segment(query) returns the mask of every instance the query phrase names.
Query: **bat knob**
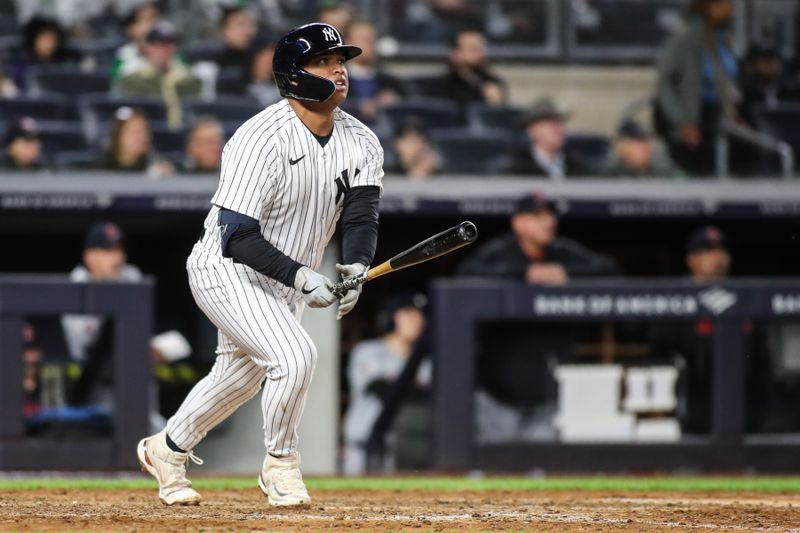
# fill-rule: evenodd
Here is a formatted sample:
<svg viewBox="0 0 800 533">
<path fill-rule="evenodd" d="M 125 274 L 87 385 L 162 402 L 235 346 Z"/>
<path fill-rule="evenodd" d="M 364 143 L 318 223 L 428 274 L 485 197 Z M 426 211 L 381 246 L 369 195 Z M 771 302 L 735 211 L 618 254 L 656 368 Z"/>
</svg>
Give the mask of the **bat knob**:
<svg viewBox="0 0 800 533">
<path fill-rule="evenodd" d="M 477 238 L 478 233 L 475 224 L 469 221 L 464 221 L 459 226 L 458 233 L 465 242 L 474 242 Z"/>
</svg>

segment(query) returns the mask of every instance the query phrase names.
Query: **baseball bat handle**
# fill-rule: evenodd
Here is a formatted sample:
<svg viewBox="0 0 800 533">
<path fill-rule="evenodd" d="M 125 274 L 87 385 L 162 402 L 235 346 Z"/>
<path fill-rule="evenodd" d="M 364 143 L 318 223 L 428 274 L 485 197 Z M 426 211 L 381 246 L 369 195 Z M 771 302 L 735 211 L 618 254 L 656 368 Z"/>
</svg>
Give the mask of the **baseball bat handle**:
<svg viewBox="0 0 800 533">
<path fill-rule="evenodd" d="M 355 288 L 369 280 L 368 273 L 366 272 L 335 284 L 330 291 L 339 298 L 343 297 L 348 291 Z"/>
<path fill-rule="evenodd" d="M 370 280 L 392 271 L 390 261 L 385 261 L 385 262 L 369 269 L 361 274 L 335 284 L 331 290 L 337 297 L 341 298 L 350 290 Z"/>
</svg>

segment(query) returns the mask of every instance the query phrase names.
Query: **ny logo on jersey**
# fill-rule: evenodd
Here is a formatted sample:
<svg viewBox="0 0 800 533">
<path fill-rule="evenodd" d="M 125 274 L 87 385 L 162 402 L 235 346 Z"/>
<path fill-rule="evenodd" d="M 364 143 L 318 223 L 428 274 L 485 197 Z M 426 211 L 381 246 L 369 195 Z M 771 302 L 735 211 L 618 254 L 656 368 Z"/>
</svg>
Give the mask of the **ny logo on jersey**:
<svg viewBox="0 0 800 533">
<path fill-rule="evenodd" d="M 328 41 L 339 42 L 340 38 L 337 33 L 335 29 L 331 27 L 327 27 L 322 30 L 326 43 Z"/>
<path fill-rule="evenodd" d="M 341 174 L 341 176 L 335 179 L 337 190 L 335 201 L 337 205 L 342 197 L 349 191 L 351 187 L 349 177 L 349 169 L 344 169 Z M 356 169 L 353 178 L 355 179 L 360 173 L 360 169 Z"/>
</svg>

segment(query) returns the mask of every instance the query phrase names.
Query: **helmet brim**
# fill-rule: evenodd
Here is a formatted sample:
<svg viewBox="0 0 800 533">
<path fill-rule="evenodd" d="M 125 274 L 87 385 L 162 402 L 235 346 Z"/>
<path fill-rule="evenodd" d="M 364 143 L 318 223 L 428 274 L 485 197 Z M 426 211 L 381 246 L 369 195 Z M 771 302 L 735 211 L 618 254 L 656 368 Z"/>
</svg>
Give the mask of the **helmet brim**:
<svg viewBox="0 0 800 533">
<path fill-rule="evenodd" d="M 362 49 L 356 46 L 350 45 L 337 45 L 339 46 L 334 46 L 321 51 L 306 58 L 304 62 L 308 61 L 315 57 L 322 55 L 333 53 L 342 53 L 347 61 L 361 54 L 362 53 Z"/>
</svg>

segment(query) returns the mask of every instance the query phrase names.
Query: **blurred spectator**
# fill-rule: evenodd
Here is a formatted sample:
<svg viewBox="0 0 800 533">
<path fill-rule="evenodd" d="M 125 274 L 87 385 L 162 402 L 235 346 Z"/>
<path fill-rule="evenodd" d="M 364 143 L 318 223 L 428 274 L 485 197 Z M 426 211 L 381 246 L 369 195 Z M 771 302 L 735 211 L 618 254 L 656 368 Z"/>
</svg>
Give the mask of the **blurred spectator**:
<svg viewBox="0 0 800 533">
<path fill-rule="evenodd" d="M 23 378 L 22 385 L 24 397 L 23 412 L 24 416 L 30 416 L 36 413 L 41 407 L 41 371 L 43 356 L 43 350 L 37 343 L 26 341 L 23 348 L 22 358 L 23 360 Z"/>
<path fill-rule="evenodd" d="M 733 120 L 737 117 L 736 107 L 742 98 L 736 86 L 739 75 L 737 61 L 729 41 L 729 32 L 734 14 L 732 0 L 691 0 L 687 13 L 688 23 L 686 27 L 667 41 L 659 62 L 655 121 L 657 130 L 667 143 L 672 159 L 686 171 L 695 175 L 710 174 L 715 168 L 715 143 L 722 118 Z"/>
<path fill-rule="evenodd" d="M 12 78 L 6 74 L 6 68 L 0 63 L 0 98 L 14 98 L 19 94 L 19 90 L 16 85 Z"/>
<path fill-rule="evenodd" d="M 655 357 L 664 360 L 671 360 L 677 357 L 682 361 L 685 377 L 684 393 L 686 404 L 681 419 L 682 429 L 688 433 L 706 433 L 710 431 L 711 417 L 713 338 L 714 321 L 707 319 L 699 319 L 691 323 L 656 323 L 651 330 L 652 351 Z M 694 230 L 686 241 L 686 261 L 691 279 L 696 284 L 718 283 L 728 277 L 731 264 L 731 259 L 724 234 L 717 227 L 707 226 Z"/>
<path fill-rule="evenodd" d="M 113 351 L 113 325 L 105 316 L 95 315 L 64 314 L 61 319 L 65 339 L 71 357 L 81 364 L 80 376 L 70 389 L 69 400 L 70 405 L 100 404 L 109 407 L 113 404 L 113 374 L 110 367 L 110 355 Z M 70 280 L 77 283 L 100 282 L 138 282 L 144 278 L 139 268 L 128 263 L 124 233 L 117 224 L 110 222 L 101 222 L 90 226 L 84 237 L 82 263 L 74 268 L 70 274 Z M 178 360 L 189 355 L 191 348 L 185 338 L 176 331 L 169 331 L 153 337 L 150 342 L 151 354 L 155 363 L 160 363 Z M 150 396 L 151 408 L 150 419 L 152 427 L 163 427 L 165 421 L 157 411 L 158 399 L 156 387 L 151 387 L 147 392 Z"/>
<path fill-rule="evenodd" d="M 607 165 L 604 174 L 615 177 L 671 177 L 676 175 L 677 170 L 653 137 L 651 133 L 640 124 L 632 120 L 627 120 L 619 127 L 614 147 L 614 152 Z"/>
<path fill-rule="evenodd" d="M 378 64 L 378 58 L 376 50 L 376 28 L 371 22 L 363 20 L 356 20 L 348 26 L 345 36 L 345 42 L 361 48 L 362 53 L 348 62 L 349 100 L 355 107 L 355 111 L 359 118 L 367 122 L 371 122 L 375 119 L 378 108 L 382 105 L 395 103 L 403 96 L 404 92 L 401 82 L 381 69 Z"/>
<path fill-rule="evenodd" d="M 557 285 L 567 283 L 570 279 L 580 277 L 614 276 L 620 274 L 618 267 L 611 259 L 591 251 L 582 245 L 570 239 L 557 236 L 558 216 L 556 204 L 537 192 L 518 199 L 511 220 L 512 232 L 489 241 L 457 268 L 458 275 L 501 278 L 542 284 Z"/>
<path fill-rule="evenodd" d="M 97 166 L 102 169 L 146 172 L 153 177 L 160 177 L 171 174 L 173 170 L 171 165 L 167 162 L 158 160 L 152 145 L 152 137 L 149 121 L 142 112 L 126 107 L 121 107 L 117 111 L 110 127 L 109 144 L 99 160 Z"/>
<path fill-rule="evenodd" d="M 275 43 L 271 40 L 260 40 L 253 48 L 248 67 L 245 72 L 245 87 L 247 94 L 255 98 L 261 105 L 265 107 L 277 102 L 280 98 L 280 94 L 276 85 L 272 66 L 275 48 Z"/>
<path fill-rule="evenodd" d="M 784 74 L 782 59 L 777 49 L 769 46 L 755 44 L 750 46 L 742 65 L 741 80 L 741 86 L 743 97 L 741 112 L 743 117 L 751 126 L 756 127 L 756 113 L 759 106 L 774 107 L 788 100 L 800 100 L 800 87 L 797 82 Z"/>
<path fill-rule="evenodd" d="M 138 267 L 127 263 L 124 234 L 118 225 L 110 222 L 101 222 L 90 227 L 84 237 L 82 263 L 71 271 L 70 278 L 73 282 L 108 281 L 119 281 L 136 282 L 142 280 L 142 274 Z M 78 361 L 86 361 L 92 347 L 100 340 L 101 330 L 106 320 L 103 316 L 67 314 L 62 317 L 62 323 L 67 344 L 71 357 Z"/>
<path fill-rule="evenodd" d="M 339 0 L 319 0 L 319 9 L 317 19 L 320 22 L 329 24 L 335 28 L 341 33 L 344 33 L 347 28 L 357 14 L 357 10 L 355 6 L 349 3 Z"/>
<path fill-rule="evenodd" d="M 186 153 L 186 158 L 181 169 L 184 173 L 201 173 L 218 172 L 220 168 L 222 152 L 224 144 L 224 133 L 222 125 L 219 121 L 213 118 L 201 118 L 195 122 L 188 135 Z"/>
<path fill-rule="evenodd" d="M 35 120 L 29 117 L 25 117 L 14 121 L 8 126 L 5 136 L 5 155 L 2 167 L 6 170 L 18 170 L 25 171 L 40 170 L 45 167 L 42 162 L 42 143 L 40 137 L 40 133 Z"/>
<path fill-rule="evenodd" d="M 224 48 L 216 60 L 220 68 L 237 67 L 247 69 L 250 63 L 250 48 L 256 35 L 257 28 L 251 12 L 246 7 L 239 5 L 224 7 L 219 22 L 219 32 Z"/>
<path fill-rule="evenodd" d="M 442 83 L 442 92 L 445 97 L 454 100 L 462 106 L 474 102 L 483 102 L 491 104 L 503 104 L 507 99 L 507 90 L 503 81 L 489 70 L 488 66 L 485 39 L 482 33 L 477 30 L 468 29 L 458 31 L 452 39 L 449 60 L 449 71 L 445 76 Z"/>
<path fill-rule="evenodd" d="M 117 50 L 116 56 L 111 68 L 111 76 L 112 82 L 118 80 L 122 72 L 128 72 L 131 68 L 130 63 L 136 63 L 141 60 L 146 36 L 152 28 L 159 20 L 161 15 L 156 2 L 144 2 L 130 9 L 121 21 L 125 34 L 130 41 Z"/>
<path fill-rule="evenodd" d="M 27 87 L 27 79 L 30 68 L 35 66 L 59 64 L 72 64 L 79 65 L 82 56 L 67 46 L 64 29 L 55 21 L 39 17 L 34 17 L 23 27 L 23 41 L 21 50 L 7 67 L 7 72 L 21 91 L 25 91 Z"/>
<path fill-rule="evenodd" d="M 533 176 L 544 176 L 554 180 L 560 180 L 568 176 L 577 176 L 590 174 L 592 170 L 586 162 L 579 156 L 566 148 L 565 122 L 570 119 L 570 114 L 558 108 L 553 101 L 548 98 L 543 98 L 534 103 L 531 109 L 522 116 L 521 123 L 525 128 L 529 143 L 525 150 L 517 153 L 509 171 L 510 174 Z"/>
<path fill-rule="evenodd" d="M 423 311 L 427 301 L 423 294 L 401 293 L 385 302 L 378 316 L 378 326 L 383 334 L 381 338 L 360 342 L 353 349 L 347 371 L 350 393 L 350 402 L 344 420 L 344 449 L 343 472 L 349 476 L 363 473 L 367 465 L 365 447 L 374 425 L 383 408 L 386 395 L 403 370 L 424 330 L 426 321 Z M 394 424 L 395 455 L 396 461 L 390 461 L 390 466 L 418 466 L 428 455 L 418 437 L 425 434 L 429 421 L 429 411 L 424 401 L 431 382 L 432 368 L 429 360 L 425 360 L 416 373 L 415 392 L 404 405 Z M 413 449 L 403 445 L 413 443 Z M 408 459 L 401 459 L 401 454 Z"/>
<path fill-rule="evenodd" d="M 176 127 L 182 123 L 182 108 L 181 99 L 199 95 L 201 86 L 200 81 L 180 59 L 176 54 L 178 35 L 174 26 L 170 22 L 162 21 L 154 25 L 147 34 L 142 51 L 142 59 L 125 64 L 118 85 L 121 95 L 156 97 L 163 99 L 166 106 L 170 125 Z"/>
<path fill-rule="evenodd" d="M 692 280 L 697 283 L 712 283 L 726 279 L 729 273 L 731 260 L 724 235 L 718 228 L 711 226 L 696 229 L 687 240 L 686 261 Z"/>
<path fill-rule="evenodd" d="M 395 166 L 387 168 L 387 172 L 391 172 L 405 175 L 413 180 L 425 180 L 438 172 L 441 166 L 441 159 L 432 147 L 423 123 L 411 117 L 405 121 L 396 128 L 393 138 L 393 149 L 396 157 Z"/>
</svg>

